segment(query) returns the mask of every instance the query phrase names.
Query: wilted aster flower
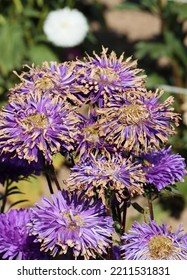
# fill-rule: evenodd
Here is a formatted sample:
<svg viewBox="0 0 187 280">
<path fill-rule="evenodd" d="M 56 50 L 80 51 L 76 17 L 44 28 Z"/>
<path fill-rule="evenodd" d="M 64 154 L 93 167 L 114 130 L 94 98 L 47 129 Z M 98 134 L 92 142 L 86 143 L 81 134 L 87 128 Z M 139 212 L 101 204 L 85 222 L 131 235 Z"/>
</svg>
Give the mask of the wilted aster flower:
<svg viewBox="0 0 187 280">
<path fill-rule="evenodd" d="M 124 62 L 124 53 L 118 58 L 113 50 L 108 56 L 107 53 L 108 49 L 103 48 L 100 57 L 95 52 L 93 57 L 87 56 L 84 62 L 77 61 L 77 69 L 79 73 L 78 80 L 78 84 L 85 86 L 85 92 L 87 95 L 89 100 L 93 103 L 97 102 L 100 107 L 103 107 L 104 104 L 107 103 L 108 97 L 114 94 L 120 94 L 128 89 L 141 87 L 144 82 L 145 76 L 138 76 L 137 74 L 143 70 L 135 69 L 136 65 L 136 61 L 130 62 L 131 58 L 127 58 Z"/>
<path fill-rule="evenodd" d="M 90 197 L 96 195 L 101 198 L 104 204 L 106 204 L 106 197 L 112 192 L 120 202 L 126 197 L 124 193 L 128 192 L 128 196 L 132 196 L 135 194 L 143 194 L 143 184 L 145 180 L 144 174 L 141 168 L 141 164 L 137 164 L 136 162 L 132 162 L 130 158 L 123 158 L 120 154 L 115 154 L 104 156 L 91 155 L 87 160 L 78 162 L 75 166 L 71 168 L 71 172 L 68 181 L 68 185 L 69 189 L 73 191 L 77 189 L 79 191 L 84 190 L 85 194 Z"/>
<path fill-rule="evenodd" d="M 36 204 L 36 208 L 32 210 L 32 223 L 30 226 L 31 234 L 36 235 L 36 239 L 41 243 L 41 250 L 48 251 L 54 256 L 57 254 L 66 254 L 69 247 L 72 248 L 75 258 L 82 255 L 85 259 L 94 258 L 99 254 L 106 253 L 106 248 L 111 244 L 111 236 L 113 232 L 112 222 L 112 218 L 106 215 L 105 207 L 98 201 L 91 203 L 91 199 L 84 199 L 82 195 L 78 196 L 75 192 L 71 197 L 65 192 L 58 192 L 58 195 L 52 195 L 52 202 L 45 198 L 42 199 L 44 206 Z"/>
<path fill-rule="evenodd" d="M 40 175 L 40 172 L 43 168 L 43 162 L 39 159 L 37 163 L 35 162 L 28 163 L 28 161 L 23 159 L 19 159 L 18 157 L 11 158 L 11 153 L 8 157 L 8 154 L 3 155 L 0 156 L 0 183 L 4 184 L 6 180 L 18 181 L 22 178 L 24 177 L 24 178 L 34 174 L 35 175 Z"/>
<path fill-rule="evenodd" d="M 29 162 L 35 161 L 37 162 L 41 155 L 49 162 L 52 160 L 52 155 L 64 150 L 71 151 L 74 147 L 74 138 L 77 133 L 75 113 L 71 111 L 69 107 L 63 103 L 61 99 L 57 96 L 53 97 L 50 95 L 41 96 L 40 94 L 28 94 L 23 98 L 18 94 L 16 99 L 7 104 L 0 114 L 0 149 L 3 154 L 8 153 L 14 154 L 21 159 L 25 159 Z"/>
<path fill-rule="evenodd" d="M 23 95 L 31 93 L 32 94 L 37 93 L 35 94 L 47 95 L 51 94 L 52 96 L 59 95 L 63 100 L 72 104 L 80 105 L 83 103 L 75 97 L 77 92 L 82 91 L 81 87 L 76 82 L 77 76 L 75 68 L 75 62 L 71 61 L 71 62 L 58 63 L 54 62 L 49 63 L 45 62 L 40 66 L 31 66 L 33 67 L 27 66 L 29 71 L 21 73 L 21 75 L 16 74 L 20 79 L 22 81 L 10 90 L 9 99 L 13 100 L 17 98 L 17 94 Z"/>
<path fill-rule="evenodd" d="M 157 225 L 155 221 L 151 220 L 149 224 L 143 222 L 142 225 L 135 221 L 132 226 L 128 233 L 126 233 L 122 236 L 122 240 L 124 243 L 121 247 L 123 254 L 124 259 L 131 260 L 187 260 L 187 233 L 181 235 L 182 229 L 180 225 L 176 232 L 171 232 L 171 228 L 164 223 L 163 222 L 161 226 Z"/>
<path fill-rule="evenodd" d="M 102 116 L 99 121 L 100 126 L 99 132 L 101 136 L 105 137 L 106 141 L 108 141 L 110 145 L 114 145 L 119 149 L 124 149 L 128 151 L 134 151 L 135 155 L 141 152 L 147 152 L 153 148 L 159 148 L 160 143 L 164 143 L 168 140 L 168 136 L 175 134 L 173 124 L 178 125 L 179 116 L 177 113 L 173 113 L 173 108 L 169 106 L 174 102 L 172 96 L 163 102 L 159 103 L 159 99 L 162 94 L 157 91 L 155 92 L 148 91 L 144 90 L 131 90 L 126 92 L 122 95 L 116 95 L 112 96 L 107 108 L 98 109 L 97 113 Z"/>
<path fill-rule="evenodd" d="M 33 236 L 29 236 L 28 229 L 26 225 L 30 220 L 30 210 L 26 209 L 22 209 L 18 210 L 13 209 L 6 213 L 0 214 L 0 252 L 2 259 L 13 259 L 17 258 L 19 260 L 26 260 L 43 259 L 47 258 L 44 253 L 40 252 L 40 244 L 35 242 Z"/>
<path fill-rule="evenodd" d="M 111 151 L 113 150 L 113 147 L 108 145 L 109 144 L 105 141 L 104 137 L 100 137 L 99 132 L 98 116 L 97 115 L 95 110 L 91 111 L 88 112 L 88 117 L 82 116 L 84 115 L 79 114 L 79 132 L 75 138 L 77 143 L 76 153 L 79 157 L 80 158 L 84 159 L 90 156 L 91 153 L 94 153 L 100 151 L 101 153 L 105 151 L 107 149 Z"/>
<path fill-rule="evenodd" d="M 48 40 L 52 42 L 54 45 L 62 47 L 73 47 L 78 45 L 83 42 L 86 36 L 89 29 L 88 23 L 86 18 L 83 14 L 83 13 L 76 9 L 71 9 L 67 7 L 63 8 L 65 9 L 60 9 L 55 11 L 51 11 L 48 15 L 44 23 L 43 29 L 45 34 L 47 35 Z"/>
<path fill-rule="evenodd" d="M 144 161 L 143 168 L 146 173 L 146 177 L 147 181 L 149 184 L 153 184 L 158 190 L 159 191 L 165 187 L 170 185 L 175 184 L 176 181 L 182 182 L 184 181 L 183 177 L 186 173 L 185 168 L 186 168 L 185 159 L 183 158 L 178 154 L 172 154 L 171 151 L 171 147 L 167 148 L 163 148 L 162 150 L 155 152 L 151 152 L 147 154 L 142 155 L 141 157 Z"/>
</svg>

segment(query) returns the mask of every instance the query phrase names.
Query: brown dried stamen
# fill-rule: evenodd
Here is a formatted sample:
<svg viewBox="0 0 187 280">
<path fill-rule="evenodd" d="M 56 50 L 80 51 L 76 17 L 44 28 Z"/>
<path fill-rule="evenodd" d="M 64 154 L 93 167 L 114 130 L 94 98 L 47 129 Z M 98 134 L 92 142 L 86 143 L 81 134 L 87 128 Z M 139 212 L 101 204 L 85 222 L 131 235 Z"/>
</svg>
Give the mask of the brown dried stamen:
<svg viewBox="0 0 187 280">
<path fill-rule="evenodd" d="M 119 76 L 118 75 L 114 70 L 113 68 L 101 68 L 99 67 L 95 69 L 94 70 L 91 76 L 93 78 L 99 82 L 105 84 L 111 84 L 116 81 L 119 80 Z M 102 76 L 107 77 L 107 79 L 102 80 Z"/>
<path fill-rule="evenodd" d="M 172 240 L 167 236 L 161 236 L 157 235 L 152 237 L 151 238 L 148 244 L 149 249 L 150 253 L 151 259 L 159 260 L 160 259 L 167 259 L 168 256 L 172 254 L 174 248 Z"/>
<path fill-rule="evenodd" d="M 69 212 L 65 212 L 63 216 L 68 220 L 69 226 L 68 228 L 71 230 L 74 230 L 81 226 L 83 226 L 85 222 L 84 222 L 83 218 L 78 215 L 77 214 L 73 215 L 73 219 L 72 221 L 72 217 Z"/>
<path fill-rule="evenodd" d="M 132 104 L 130 105 L 125 105 L 121 108 L 120 108 L 118 112 L 119 116 L 119 122 L 123 123 L 124 124 L 130 125 L 134 124 L 138 124 L 144 121 L 149 118 L 149 114 L 150 115 L 146 107 L 142 105 L 136 104 Z"/>
<path fill-rule="evenodd" d="M 37 129 L 43 129 L 47 128 L 49 124 L 48 120 L 46 116 L 42 114 L 36 114 L 29 116 L 25 118 L 24 118 L 23 122 L 25 126 L 26 125 L 30 130 L 33 127 Z"/>
<path fill-rule="evenodd" d="M 90 125 L 86 127 L 83 129 L 83 133 L 86 137 L 86 139 L 92 142 L 97 142 L 99 141 L 99 137 L 98 134 L 99 130 L 98 126 L 95 125 L 95 124 L 91 124 L 93 125 Z"/>
<path fill-rule="evenodd" d="M 54 84 L 52 78 L 52 76 L 44 76 L 40 78 L 37 78 L 34 83 L 36 88 L 42 90 L 52 90 L 54 88 Z"/>
</svg>

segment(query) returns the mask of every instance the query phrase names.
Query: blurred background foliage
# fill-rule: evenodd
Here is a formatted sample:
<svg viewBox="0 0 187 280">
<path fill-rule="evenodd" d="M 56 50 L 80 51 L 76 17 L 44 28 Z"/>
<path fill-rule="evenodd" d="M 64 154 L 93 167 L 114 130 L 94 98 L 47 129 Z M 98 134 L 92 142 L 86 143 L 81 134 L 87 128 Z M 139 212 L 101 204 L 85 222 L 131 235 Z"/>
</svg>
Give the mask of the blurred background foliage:
<svg viewBox="0 0 187 280">
<path fill-rule="evenodd" d="M 101 45 L 108 47 L 110 51 L 113 50 L 119 55 L 123 52 L 128 56 L 132 55 L 134 59 L 138 59 L 138 67 L 144 69 L 147 76 L 146 86 L 151 89 L 167 86 L 177 87 L 177 90 L 165 91 L 163 98 L 173 94 L 175 101 L 175 110 L 181 113 L 182 119 L 180 125 L 177 130 L 176 136 L 172 137 L 170 142 L 173 146 L 173 150 L 187 158 L 187 40 L 187 4 L 182 1 L 156 0 L 136 0 L 132 1 L 114 0 L 57 0 L 53 1 L 47 0 L 0 0 L 0 106 L 3 106 L 7 101 L 7 94 L 9 90 L 19 80 L 12 70 L 16 70 L 19 74 L 23 69 L 23 65 L 28 64 L 40 64 L 44 61 L 61 61 L 82 57 L 87 51 L 90 55 L 94 49 L 97 53 L 101 51 Z M 43 31 L 43 23 L 50 11 L 64 8 L 66 6 L 77 9 L 85 15 L 88 21 L 90 28 L 89 32 L 83 43 L 76 47 L 72 48 L 67 48 L 57 47 L 48 41 Z M 171 217 L 173 214 L 173 209 L 178 209 L 180 214 L 175 218 L 179 218 L 185 207 L 187 200 L 187 181 L 185 178 L 185 183 L 177 185 L 180 192 L 168 195 L 166 194 L 155 204 L 158 215 L 163 218 L 162 211 L 165 210 Z M 29 203 L 24 204 L 29 206 L 41 196 L 41 179 L 36 180 L 31 179 L 30 184 L 28 180 L 23 187 L 23 181 L 19 187 L 21 191 L 26 193 L 24 197 L 32 196 Z M 142 31 L 140 36 L 139 30 L 135 31 L 138 36 L 132 39 L 131 34 L 134 30 L 133 24 L 135 24 L 137 14 L 141 18 L 149 16 L 149 20 L 144 22 L 141 27 Z M 64 160 L 57 157 L 55 163 L 59 173 L 68 173 L 66 164 Z M 157 31 L 149 36 L 143 36 L 147 28 L 151 29 L 154 24 L 155 18 L 158 24 Z M 22 194 L 21 197 L 11 198 L 11 203 L 18 199 L 22 199 Z M 60 171 L 62 166 L 66 171 Z M 125 21 L 125 18 L 129 18 L 129 22 Z"/>
</svg>

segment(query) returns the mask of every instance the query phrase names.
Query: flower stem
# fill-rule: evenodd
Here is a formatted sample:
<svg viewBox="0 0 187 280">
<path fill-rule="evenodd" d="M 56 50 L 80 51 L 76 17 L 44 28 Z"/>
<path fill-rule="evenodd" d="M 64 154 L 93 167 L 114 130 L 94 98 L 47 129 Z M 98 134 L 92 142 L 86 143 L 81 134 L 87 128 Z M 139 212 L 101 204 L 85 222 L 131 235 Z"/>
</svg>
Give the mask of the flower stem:
<svg viewBox="0 0 187 280">
<path fill-rule="evenodd" d="M 126 228 L 126 224 L 127 210 L 127 201 L 124 201 L 123 208 L 123 213 L 122 228 L 122 229 L 124 233 Z"/>
<path fill-rule="evenodd" d="M 45 175 L 48 185 L 50 193 L 53 194 L 54 194 L 54 192 L 52 186 L 51 180 L 49 175 L 46 171 Z"/>
<path fill-rule="evenodd" d="M 53 180 L 54 180 L 56 186 L 59 191 L 61 191 L 61 188 L 59 183 L 57 177 L 54 166 L 53 165 L 52 163 L 50 166 L 50 172 L 52 179 Z"/>
<path fill-rule="evenodd" d="M 154 220 L 154 217 L 153 206 L 151 194 L 149 194 L 148 198 L 148 202 L 149 212 L 151 220 Z"/>
</svg>

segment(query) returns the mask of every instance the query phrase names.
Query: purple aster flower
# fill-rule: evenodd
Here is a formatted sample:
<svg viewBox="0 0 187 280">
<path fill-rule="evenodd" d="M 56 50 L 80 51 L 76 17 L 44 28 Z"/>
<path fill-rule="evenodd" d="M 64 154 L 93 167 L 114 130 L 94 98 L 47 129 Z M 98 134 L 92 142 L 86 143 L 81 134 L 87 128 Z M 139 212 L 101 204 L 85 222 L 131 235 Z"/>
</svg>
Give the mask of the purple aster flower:
<svg viewBox="0 0 187 280">
<path fill-rule="evenodd" d="M 24 98 L 17 93 L 17 98 L 6 105 L 0 114 L 0 144 L 1 154 L 10 153 L 19 158 L 24 159 L 30 162 L 34 161 L 37 162 L 41 155 L 49 162 L 52 160 L 52 155 L 60 151 L 64 150 L 69 152 L 74 149 L 74 138 L 77 133 L 77 119 L 74 111 L 71 110 L 58 96 L 52 97 L 51 95 L 27 94 Z"/>
<path fill-rule="evenodd" d="M 160 143 L 164 143 L 168 140 L 168 136 L 175 134 L 173 124 L 178 125 L 179 116 L 177 113 L 173 113 L 173 108 L 170 107 L 173 101 L 173 97 L 170 97 L 162 103 L 159 103 L 159 99 L 162 94 L 157 91 L 155 92 L 148 91 L 144 90 L 130 90 L 121 95 L 112 96 L 108 104 L 108 108 L 98 109 L 97 113 L 101 115 L 99 122 L 99 130 L 100 136 L 106 137 L 106 141 L 108 141 L 110 145 L 114 145 L 119 149 L 123 149 L 127 151 L 131 151 L 133 150 L 136 155 L 140 152 L 146 153 L 153 148 L 159 148 Z"/>
<path fill-rule="evenodd" d="M 136 162 L 132 162 L 132 158 L 124 158 L 120 155 L 118 153 L 110 155 L 109 152 L 107 156 L 103 156 L 95 155 L 91 154 L 87 160 L 78 162 L 75 166 L 71 168 L 70 176 L 67 182 L 68 186 L 71 191 L 77 190 L 80 191 L 82 190 L 90 197 L 97 195 L 100 199 L 101 197 L 103 203 L 106 204 L 106 199 L 112 192 L 116 197 L 120 203 L 127 195 L 133 196 L 135 194 L 143 194 L 143 183 L 145 182 L 145 178 L 144 174 L 142 170 L 142 166 Z"/>
<path fill-rule="evenodd" d="M 131 57 L 127 58 L 124 62 L 124 53 L 118 59 L 114 51 L 107 55 L 108 48 L 103 48 L 100 57 L 95 52 L 93 58 L 88 55 L 84 58 L 84 62 L 77 61 L 78 84 L 84 86 L 85 97 L 93 103 L 97 102 L 100 108 L 106 103 L 109 96 L 118 93 L 118 94 L 132 88 L 137 88 L 141 87 L 144 82 L 145 76 L 137 76 L 138 73 L 142 72 L 142 70 L 136 68 L 136 61 L 131 61 Z"/>
<path fill-rule="evenodd" d="M 163 148 L 163 149 L 159 151 L 146 154 L 145 154 L 141 156 L 144 161 L 143 168 L 146 173 L 146 179 L 149 184 L 153 184 L 158 190 L 159 191 L 166 187 L 167 186 L 175 184 L 176 181 L 182 182 L 184 181 L 183 176 L 187 174 L 186 173 L 185 167 L 186 169 L 185 159 L 183 158 L 178 154 L 172 154 L 171 151 L 171 147 L 167 148 Z"/>
<path fill-rule="evenodd" d="M 84 159 L 90 156 L 91 153 L 94 153 L 99 151 L 102 153 L 106 150 L 113 151 L 114 149 L 113 147 L 108 145 L 109 144 L 105 141 L 104 137 L 100 137 L 99 132 L 98 116 L 97 115 L 95 110 L 91 111 L 88 112 L 88 117 L 82 116 L 84 115 L 79 114 L 80 119 L 79 124 L 79 132 L 76 137 L 77 144 L 76 153 L 79 157 L 80 158 Z"/>
<path fill-rule="evenodd" d="M 0 156 L 0 183 L 4 184 L 7 179 L 10 180 L 18 182 L 21 178 L 30 176 L 31 174 L 36 175 L 40 175 L 40 171 L 42 170 L 43 166 L 43 162 L 40 160 L 37 161 L 39 162 L 34 162 L 28 163 L 28 161 L 27 160 L 16 158 L 18 157 L 11 158 L 11 155 L 8 156 L 6 153 L 3 157 L 3 155 Z"/>
<path fill-rule="evenodd" d="M 72 248 L 74 257 L 83 256 L 85 259 L 96 258 L 97 254 L 101 254 L 106 253 L 106 248 L 111 244 L 111 236 L 113 232 L 112 222 L 112 218 L 106 215 L 106 211 L 103 205 L 97 201 L 91 203 L 91 199 L 86 199 L 81 195 L 77 196 L 76 192 L 71 196 L 66 192 L 61 193 L 59 190 L 57 197 L 56 195 L 52 195 L 52 202 L 46 198 L 42 198 L 43 206 L 36 204 L 36 208 L 32 212 L 32 223 L 30 226 L 31 234 L 36 235 L 36 239 L 41 243 L 41 250 L 48 251 L 54 256 L 57 254 L 66 254 L 69 248 Z"/>
<path fill-rule="evenodd" d="M 122 236 L 123 245 L 121 246 L 122 254 L 123 258 L 129 260 L 187 260 L 187 233 L 181 234 L 182 230 L 183 231 L 180 225 L 176 232 L 171 232 L 171 228 L 164 223 L 160 226 L 156 224 L 157 223 L 153 220 L 148 224 L 143 221 L 142 225 L 135 221 L 132 226 L 130 230 Z"/>
<path fill-rule="evenodd" d="M 11 89 L 10 94 L 10 98 L 13 99 L 17 98 L 15 94 L 25 95 L 26 94 L 35 93 L 40 95 L 51 94 L 52 96 L 59 95 L 64 101 L 68 101 L 72 104 L 81 105 L 82 103 L 76 96 L 77 92 L 81 91 L 82 86 L 80 86 L 76 83 L 77 75 L 75 69 L 75 62 L 65 62 L 60 64 L 55 62 L 50 63 L 44 62 L 40 68 L 40 66 L 32 67 L 26 66 L 29 68 L 29 72 L 24 72 L 18 76 L 22 82 L 17 85 Z"/>
<path fill-rule="evenodd" d="M 17 210 L 13 209 L 6 213 L 0 214 L 0 252 L 2 259 L 8 259 L 29 260 L 43 259 L 47 258 L 47 255 L 40 251 L 40 244 L 35 242 L 33 236 L 29 236 L 29 232 L 26 225 L 30 220 L 30 209 L 23 209 Z"/>
</svg>

